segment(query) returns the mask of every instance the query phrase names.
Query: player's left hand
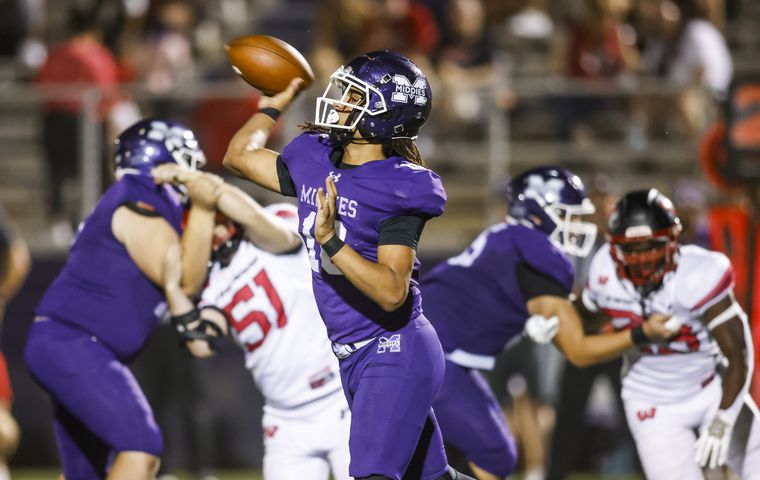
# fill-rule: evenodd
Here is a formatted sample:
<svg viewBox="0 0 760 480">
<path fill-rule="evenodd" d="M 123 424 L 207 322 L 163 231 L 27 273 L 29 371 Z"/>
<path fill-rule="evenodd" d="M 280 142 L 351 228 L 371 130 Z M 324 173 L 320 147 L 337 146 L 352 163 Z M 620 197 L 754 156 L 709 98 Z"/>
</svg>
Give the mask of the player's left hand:
<svg viewBox="0 0 760 480">
<path fill-rule="evenodd" d="M 695 444 L 695 461 L 703 468 L 708 468 L 713 469 L 721 466 L 725 464 L 727 458 L 734 422 L 728 415 L 721 411 L 718 411 L 708 426 L 702 430 L 700 436 Z"/>
<path fill-rule="evenodd" d="M 192 173 L 192 171 L 173 163 L 167 163 L 158 166 L 152 169 L 151 172 L 155 184 L 171 183 L 169 184 L 182 184 L 188 179 L 188 175 Z"/>
<path fill-rule="evenodd" d="M 317 242 L 322 245 L 336 235 L 335 228 L 336 208 L 337 190 L 331 176 L 326 177 L 326 189 L 319 188 L 316 195 L 318 209 L 315 224 L 315 232 L 314 236 Z"/>
<path fill-rule="evenodd" d="M 523 333 L 533 341 L 539 344 L 546 344 L 553 340 L 559 328 L 559 318 L 555 316 L 548 318 L 538 314 L 532 316 L 526 321 Z"/>
<path fill-rule="evenodd" d="M 642 325 L 645 335 L 652 341 L 660 341 L 669 339 L 676 333 L 680 327 L 680 323 L 677 321 L 672 321 L 673 317 L 669 315 L 657 314 L 653 314 Z"/>
</svg>

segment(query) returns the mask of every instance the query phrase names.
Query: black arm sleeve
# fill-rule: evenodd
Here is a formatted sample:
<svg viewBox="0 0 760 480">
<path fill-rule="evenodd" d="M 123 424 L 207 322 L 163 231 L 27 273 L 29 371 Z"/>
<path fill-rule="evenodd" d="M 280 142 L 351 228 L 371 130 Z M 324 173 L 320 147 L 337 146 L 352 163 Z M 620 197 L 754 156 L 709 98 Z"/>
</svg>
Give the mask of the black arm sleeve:
<svg viewBox="0 0 760 480">
<path fill-rule="evenodd" d="M 403 245 L 416 249 L 423 229 L 425 224 L 428 219 L 426 217 L 415 215 L 394 217 L 384 220 L 380 225 L 380 231 L 378 245 Z"/>
<path fill-rule="evenodd" d="M 297 197 L 295 186 L 291 177 L 287 166 L 280 155 L 279 155 L 276 162 L 279 181 L 280 191 L 282 195 L 292 197 Z"/>
<path fill-rule="evenodd" d="M 539 296 L 546 295 L 568 298 L 570 291 L 561 285 L 558 281 L 547 275 L 532 268 L 522 262 L 517 264 L 517 275 L 518 283 L 526 301 Z"/>
</svg>

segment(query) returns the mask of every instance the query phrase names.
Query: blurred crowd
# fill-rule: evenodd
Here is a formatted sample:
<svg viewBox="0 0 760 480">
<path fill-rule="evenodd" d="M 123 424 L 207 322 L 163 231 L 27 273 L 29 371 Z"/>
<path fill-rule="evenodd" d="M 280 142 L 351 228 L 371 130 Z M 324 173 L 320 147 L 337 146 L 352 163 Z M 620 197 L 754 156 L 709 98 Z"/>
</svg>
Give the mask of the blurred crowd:
<svg viewBox="0 0 760 480">
<path fill-rule="evenodd" d="M 494 106 L 518 118 L 534 98 L 522 95 L 521 85 L 535 86 L 550 79 L 561 84 L 560 93 L 542 92 L 549 120 L 538 125 L 542 134 L 581 147 L 612 131 L 634 149 L 643 151 L 651 141 L 673 135 L 698 136 L 717 115 L 717 102 L 724 99 L 733 75 L 732 58 L 722 31 L 739 15 L 740 0 L 324 0 L 318 3 L 304 0 L 68 0 L 55 3 L 43 0 L 11 0 L 0 3 L 3 41 L 0 51 L 0 82 L 15 83 L 33 82 L 49 93 L 43 103 L 43 136 L 51 185 L 47 209 L 65 245 L 73 218 L 64 209 L 63 194 L 76 176 L 81 153 L 82 98 L 60 96 L 61 92 L 77 93 L 82 85 L 100 86 L 96 109 L 105 145 L 122 129 L 144 115 L 167 116 L 183 119 L 198 132 L 212 167 L 218 169 L 225 146 L 237 126 L 255 110 L 257 92 L 241 83 L 237 94 L 243 101 L 208 94 L 194 102 L 177 94 L 201 82 L 235 80 L 223 51 L 224 42 L 241 34 L 268 33 L 284 38 L 307 55 L 316 73 L 316 85 L 321 85 L 342 62 L 364 51 L 395 49 L 416 61 L 429 76 L 436 95 L 435 124 L 429 129 L 437 136 L 482 137 L 483 122 Z M 657 85 L 653 91 L 643 94 L 649 84 Z"/>
<path fill-rule="evenodd" d="M 479 108 L 468 96 L 474 88 L 506 84 L 508 74 L 520 75 L 520 71 L 505 71 L 504 57 L 524 47 L 526 41 L 546 45 L 542 71 L 569 80 L 585 80 L 591 91 L 633 76 L 659 77 L 676 90 L 703 86 L 710 97 L 723 98 L 733 75 L 731 57 L 722 32 L 727 22 L 737 16 L 737 0 L 573 0 L 564 2 L 548 0 L 324 0 L 318 3 L 299 0 L 219 0 L 208 2 L 189 0 L 72 0 L 54 3 L 41 0 L 15 0 L 2 3 L 4 70 L 13 67 L 11 78 L 17 81 L 35 80 L 43 83 L 92 82 L 107 88 L 120 83 L 136 84 L 157 95 L 166 94 L 191 82 L 228 76 L 222 44 L 235 35 L 275 31 L 278 23 L 294 25 L 282 36 L 305 52 L 314 68 L 319 86 L 343 61 L 364 52 L 380 49 L 396 50 L 415 60 L 430 75 L 436 91 L 457 92 L 453 95 L 437 95 L 441 109 L 463 121 L 478 115 Z M 89 76 L 80 71 L 67 79 L 62 73 L 45 74 L 66 45 L 101 46 L 100 55 L 82 67 L 94 70 Z M 579 94 L 557 109 L 560 133 L 571 134 L 599 104 Z M 684 114 L 687 128 L 704 128 L 705 103 L 690 92 L 674 100 Z M 650 132 L 656 129 L 657 108 L 668 109 L 660 102 L 656 105 L 635 105 L 635 118 Z M 176 113 L 166 101 L 158 101 L 148 109 L 153 114 Z M 496 100 L 507 109 L 520 100 L 501 90 Z"/>
</svg>

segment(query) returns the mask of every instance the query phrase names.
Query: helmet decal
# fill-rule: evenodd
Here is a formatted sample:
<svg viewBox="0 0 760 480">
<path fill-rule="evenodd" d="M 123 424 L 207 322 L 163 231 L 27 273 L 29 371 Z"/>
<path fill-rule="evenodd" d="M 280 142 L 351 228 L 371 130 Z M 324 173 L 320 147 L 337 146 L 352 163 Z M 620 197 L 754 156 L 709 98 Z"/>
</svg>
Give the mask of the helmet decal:
<svg viewBox="0 0 760 480">
<path fill-rule="evenodd" d="M 408 78 L 403 75 L 397 74 L 393 76 L 393 81 L 395 85 L 395 91 L 391 94 L 391 99 L 393 102 L 404 103 L 412 102 L 418 105 L 425 105 L 428 101 L 426 92 L 427 82 L 425 78 L 415 78 L 413 85 Z"/>
</svg>

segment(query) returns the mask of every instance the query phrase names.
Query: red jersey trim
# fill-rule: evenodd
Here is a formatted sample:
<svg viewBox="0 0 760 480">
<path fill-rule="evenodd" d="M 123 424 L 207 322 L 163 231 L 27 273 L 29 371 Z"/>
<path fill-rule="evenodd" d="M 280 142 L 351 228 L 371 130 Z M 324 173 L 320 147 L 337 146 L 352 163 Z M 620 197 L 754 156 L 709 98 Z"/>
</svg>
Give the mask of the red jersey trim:
<svg viewBox="0 0 760 480">
<path fill-rule="evenodd" d="M 732 267 L 729 267 L 715 288 L 711 291 L 699 302 L 691 309 L 693 311 L 698 310 L 701 308 L 711 300 L 718 296 L 718 294 L 723 292 L 732 286 L 734 282 L 734 272 Z"/>
</svg>

